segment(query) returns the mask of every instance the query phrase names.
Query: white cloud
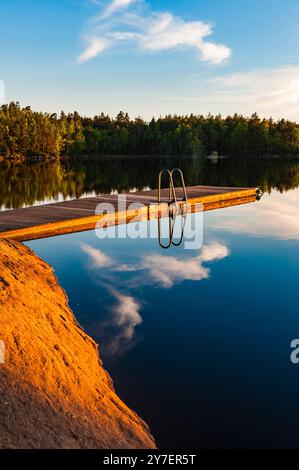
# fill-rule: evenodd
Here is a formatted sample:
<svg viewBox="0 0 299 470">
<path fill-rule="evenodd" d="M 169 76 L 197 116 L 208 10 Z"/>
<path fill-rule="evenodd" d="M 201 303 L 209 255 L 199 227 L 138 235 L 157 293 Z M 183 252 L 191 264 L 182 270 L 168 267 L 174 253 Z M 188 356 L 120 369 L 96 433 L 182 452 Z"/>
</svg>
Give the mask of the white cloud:
<svg viewBox="0 0 299 470">
<path fill-rule="evenodd" d="M 134 330 L 136 326 L 142 324 L 142 319 L 139 313 L 140 305 L 138 301 L 131 296 L 122 294 L 114 290 L 113 291 L 114 295 L 118 302 L 118 304 L 114 307 L 113 312 L 114 313 L 113 324 L 123 328 L 122 336 L 129 340 L 134 336 Z"/>
<path fill-rule="evenodd" d="M 79 63 L 83 63 L 88 61 L 94 58 L 104 51 L 105 49 L 109 47 L 110 43 L 108 39 L 95 36 L 85 37 L 85 41 L 87 45 L 83 53 L 78 57 L 78 61 Z"/>
<path fill-rule="evenodd" d="M 252 99 L 255 106 L 262 106 L 266 109 L 273 109 L 273 107 L 284 105 L 299 105 L 299 65 L 294 66 L 285 66 L 272 69 L 267 69 L 257 70 L 239 74 L 234 74 L 218 78 L 214 81 L 219 85 L 231 90 L 238 99 L 241 95 L 243 99 L 249 103 Z"/>
<path fill-rule="evenodd" d="M 118 272 L 136 272 L 139 268 L 133 264 L 121 264 L 116 266 L 115 267 L 115 271 Z"/>
<path fill-rule="evenodd" d="M 150 276 L 155 282 L 160 283 L 165 288 L 171 288 L 176 281 L 191 280 L 200 280 L 208 278 L 209 274 L 209 269 L 203 267 L 197 258 L 193 258 L 186 260 L 180 260 L 171 256 L 165 256 L 156 254 L 158 255 L 152 255 L 146 256 L 143 260 L 143 268 L 149 271 Z"/>
<path fill-rule="evenodd" d="M 141 325 L 143 321 L 140 314 L 141 304 L 132 296 L 123 294 L 114 289 L 110 289 L 110 291 L 115 298 L 117 302 L 115 306 L 112 309 L 107 320 L 103 325 L 104 328 L 109 328 L 110 331 L 108 344 L 106 348 L 106 354 L 113 355 L 119 354 L 129 349 L 135 342 L 136 331 L 135 330 L 137 326 Z"/>
<path fill-rule="evenodd" d="M 205 40 L 214 33 L 210 24 L 199 21 L 185 21 L 181 18 L 173 15 L 169 12 L 160 12 L 148 11 L 145 5 L 142 6 L 142 2 L 138 2 L 140 8 L 135 10 L 133 5 L 138 0 L 113 0 L 93 22 L 92 31 L 87 35 L 85 51 L 81 54 L 78 60 L 82 63 L 96 57 L 109 47 L 112 47 L 118 43 L 126 41 L 131 41 L 142 50 L 155 52 L 178 48 L 192 48 L 196 50 L 198 59 L 215 64 L 221 63 L 230 57 L 231 53 L 231 49 L 223 45 Z M 118 11 L 123 8 L 133 6 L 130 11 L 119 16 Z"/>
<path fill-rule="evenodd" d="M 200 83 L 201 91 L 200 96 L 181 97 L 181 101 L 193 102 L 196 109 L 202 102 L 202 108 L 207 112 L 227 114 L 231 114 L 238 113 L 248 115 L 257 112 L 262 116 L 271 116 L 276 119 L 284 117 L 294 120 L 299 120 L 299 65 L 289 65 L 267 69 L 263 69 L 231 74 L 208 80 Z M 176 103 L 178 99 L 176 96 Z"/>
<path fill-rule="evenodd" d="M 217 242 L 214 242 L 203 247 L 197 256 L 187 257 L 180 259 L 173 256 L 151 253 L 142 257 L 138 263 L 132 264 L 118 264 L 116 260 L 104 254 L 103 252 L 88 245 L 82 244 L 82 250 L 89 255 L 91 263 L 89 267 L 96 270 L 107 267 L 111 267 L 111 273 L 118 273 L 122 272 L 135 273 L 134 277 L 128 284 L 132 287 L 144 285 L 151 283 L 158 284 L 164 288 L 171 288 L 175 283 L 187 280 L 192 280 L 197 281 L 208 278 L 210 274 L 210 270 L 202 265 L 205 263 L 222 259 L 229 255 L 229 251 L 227 247 Z M 114 295 L 120 300 L 122 297 Z"/>
<path fill-rule="evenodd" d="M 213 43 L 209 42 L 202 42 L 201 47 L 200 45 L 199 49 L 201 52 L 201 59 L 204 61 L 208 61 L 214 64 L 219 64 L 230 57 L 231 55 L 231 49 L 223 45 Z"/>
<path fill-rule="evenodd" d="M 229 255 L 229 250 L 222 244 L 215 242 L 203 247 L 197 256 L 180 259 L 173 256 L 167 256 L 159 254 L 150 254 L 142 257 L 137 264 L 118 264 L 116 260 L 106 255 L 101 251 L 85 244 L 81 245 L 82 250 L 89 255 L 91 262 L 90 268 L 97 271 L 97 279 L 108 291 L 115 298 L 116 302 L 109 312 L 106 320 L 95 327 L 105 337 L 110 337 L 105 347 L 105 353 L 112 356 L 121 354 L 133 346 L 139 338 L 136 332 L 136 327 L 142 324 L 143 320 L 140 314 L 142 305 L 133 295 L 121 293 L 112 286 L 116 283 L 128 291 L 146 285 L 153 284 L 163 288 L 169 289 L 175 284 L 185 280 L 198 281 L 209 278 L 210 269 L 202 265 L 205 263 L 222 259 Z M 125 281 L 118 279 L 114 279 L 114 273 L 127 272 L 131 279 L 126 277 Z M 108 266 L 110 270 L 101 270 Z"/>
<path fill-rule="evenodd" d="M 201 21 L 191 22 L 186 22 L 179 18 L 175 17 L 169 13 L 163 13 L 159 14 L 154 14 L 148 25 L 147 30 L 144 34 L 140 36 L 140 44 L 143 49 L 148 50 L 157 51 L 179 47 L 193 47 L 198 50 L 200 60 L 204 60 L 216 64 L 221 62 L 230 57 L 231 53 L 230 49 L 224 46 L 204 41 L 204 37 L 212 35 L 212 29 L 210 25 Z"/>
<path fill-rule="evenodd" d="M 199 281 L 208 278 L 210 274 L 210 270 L 206 267 L 202 266 L 204 262 L 209 262 L 222 259 L 229 255 L 229 250 L 223 245 L 216 242 L 209 245 L 204 246 L 200 254 L 194 257 L 181 259 L 176 258 L 173 256 L 166 256 L 158 254 L 151 254 L 143 257 L 141 265 L 148 273 L 151 280 L 165 288 L 171 288 L 175 283 L 187 280 Z"/>
<path fill-rule="evenodd" d="M 264 237 L 264 236 L 276 239 L 295 240 L 299 240 L 299 189 L 281 194 L 274 190 L 270 196 L 266 193 L 258 203 L 245 206 L 240 206 L 209 214 L 209 227 L 219 230 L 225 230 L 235 233 L 244 233 Z"/>
<path fill-rule="evenodd" d="M 214 242 L 209 245 L 205 245 L 202 249 L 200 254 L 197 258 L 202 262 L 209 262 L 222 259 L 228 256 L 229 255 L 229 251 L 227 247 L 217 242 Z"/>
<path fill-rule="evenodd" d="M 112 258 L 108 256 L 100 250 L 96 249 L 91 246 L 87 244 L 82 244 L 81 247 L 83 252 L 84 252 L 89 256 L 90 260 L 90 268 L 93 269 L 113 266 L 114 262 Z"/>
<path fill-rule="evenodd" d="M 103 15 L 102 13 L 102 18 L 106 18 L 119 10 L 129 6 L 131 4 L 135 2 L 137 0 L 114 0 L 110 2 L 104 10 Z"/>
</svg>

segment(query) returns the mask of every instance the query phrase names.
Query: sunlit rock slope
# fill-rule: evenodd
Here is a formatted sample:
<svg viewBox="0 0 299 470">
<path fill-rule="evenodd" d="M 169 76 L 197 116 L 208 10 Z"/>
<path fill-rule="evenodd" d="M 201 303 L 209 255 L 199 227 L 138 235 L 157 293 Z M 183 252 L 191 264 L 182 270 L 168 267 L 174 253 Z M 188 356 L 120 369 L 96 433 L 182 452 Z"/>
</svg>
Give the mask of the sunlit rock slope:
<svg viewBox="0 0 299 470">
<path fill-rule="evenodd" d="M 114 391 L 112 382 L 99 359 L 98 346 L 79 326 L 69 308 L 65 293 L 59 285 L 51 267 L 35 255 L 31 250 L 17 242 L 0 240 L 0 338 L 5 344 L 5 364 L 0 365 L 0 448 L 151 448 L 156 446 L 145 423 L 121 401 Z"/>
</svg>

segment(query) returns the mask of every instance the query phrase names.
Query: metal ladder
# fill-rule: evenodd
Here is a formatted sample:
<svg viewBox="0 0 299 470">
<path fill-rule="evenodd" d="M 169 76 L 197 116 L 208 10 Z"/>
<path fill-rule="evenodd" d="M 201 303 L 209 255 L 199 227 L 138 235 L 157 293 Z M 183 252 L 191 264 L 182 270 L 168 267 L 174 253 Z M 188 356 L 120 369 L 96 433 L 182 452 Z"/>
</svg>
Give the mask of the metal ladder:
<svg viewBox="0 0 299 470">
<path fill-rule="evenodd" d="M 169 221 L 169 234 L 168 236 L 169 242 L 165 244 L 162 241 L 162 240 L 161 217 L 158 217 L 158 236 L 159 244 L 163 249 L 167 249 L 171 247 L 172 246 L 177 247 L 181 245 L 183 241 L 187 214 L 183 214 L 182 217 L 184 218 L 184 222 L 181 231 L 181 235 L 178 242 L 174 242 L 174 233 L 176 222 L 177 216 L 176 214 L 173 218 L 170 214 L 168 217 Z"/>
<path fill-rule="evenodd" d="M 168 174 L 169 178 L 169 197 L 168 206 L 175 204 L 177 214 L 179 211 L 179 205 L 177 197 L 173 179 L 173 174 L 177 172 L 178 172 L 181 178 L 181 182 L 183 190 L 184 195 L 183 199 L 179 202 L 183 202 L 184 203 L 184 207 L 188 208 L 188 200 L 183 171 L 178 168 L 171 169 L 173 170 L 164 169 L 160 171 L 158 179 L 158 202 L 160 205 L 161 201 L 161 186 L 162 178 L 163 174 Z"/>
</svg>

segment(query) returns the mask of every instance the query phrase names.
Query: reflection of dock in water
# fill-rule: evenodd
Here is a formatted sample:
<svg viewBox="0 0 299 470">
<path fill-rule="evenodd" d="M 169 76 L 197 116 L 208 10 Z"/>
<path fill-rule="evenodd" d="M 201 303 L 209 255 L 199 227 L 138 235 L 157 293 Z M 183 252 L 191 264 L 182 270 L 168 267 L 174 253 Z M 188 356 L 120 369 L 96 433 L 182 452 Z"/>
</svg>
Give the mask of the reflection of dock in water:
<svg viewBox="0 0 299 470">
<path fill-rule="evenodd" d="M 43 205 L 8 211 L 0 212 L 0 238 L 9 238 L 22 241 L 94 229 L 97 226 L 108 226 L 135 221 L 144 221 L 161 217 L 168 216 L 169 212 L 167 203 L 169 199 L 169 189 L 161 189 L 161 203 L 158 205 L 158 190 L 152 190 L 125 194 L 125 201 L 123 206 L 119 207 L 118 195 L 105 195 Z M 187 187 L 189 212 L 207 211 L 256 201 L 257 195 L 257 190 L 253 188 L 214 187 L 206 186 L 193 186 Z M 96 213 L 98 204 L 106 204 L 108 213 Z M 183 188 L 177 188 L 176 192 L 179 200 L 183 195 Z M 134 203 L 134 208 L 130 207 Z"/>
</svg>

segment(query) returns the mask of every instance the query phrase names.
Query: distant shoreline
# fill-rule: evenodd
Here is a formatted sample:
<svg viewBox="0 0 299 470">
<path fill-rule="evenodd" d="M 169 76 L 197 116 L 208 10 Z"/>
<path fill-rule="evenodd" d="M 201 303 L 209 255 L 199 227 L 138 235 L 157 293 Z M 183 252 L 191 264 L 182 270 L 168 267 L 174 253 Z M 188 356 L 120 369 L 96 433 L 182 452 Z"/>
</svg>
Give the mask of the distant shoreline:
<svg viewBox="0 0 299 470">
<path fill-rule="evenodd" d="M 299 157 L 299 123 L 283 119 L 275 121 L 271 118 L 260 118 L 256 112 L 249 117 L 236 114 L 231 116 L 191 114 L 187 115 L 167 115 L 147 122 L 140 118 L 131 119 L 128 114 L 120 111 L 115 118 L 101 113 L 91 118 L 81 115 L 77 112 L 67 114 L 62 112 L 58 115 L 33 111 L 30 106 L 22 108 L 19 102 L 12 102 L 0 107 L 0 159 L 23 160 L 24 157 L 37 159 L 75 156 L 80 157 L 92 155 L 115 156 L 137 155 L 166 156 L 171 157 L 172 155 L 204 157 L 214 154 L 236 157 L 257 155 L 263 158 L 268 156 Z"/>
<path fill-rule="evenodd" d="M 157 154 L 153 155 L 147 154 L 140 155 L 136 154 L 101 155 L 89 154 L 91 155 L 55 156 L 40 156 L 36 157 L 32 156 L 31 157 L 19 156 L 16 158 L 11 157 L 7 158 L 0 157 L 0 163 L 8 163 L 15 164 L 30 163 L 62 161 L 94 161 L 117 160 L 135 159 L 146 160 L 152 159 L 153 160 L 165 160 L 169 159 L 184 160 L 203 160 L 201 161 L 209 160 L 209 158 L 204 156 L 178 155 L 172 154 L 174 155 Z M 270 160 L 291 161 L 295 161 L 299 160 L 299 154 L 297 155 L 253 155 L 231 156 L 219 157 L 219 160 L 223 160 L 228 159 L 232 161 L 257 160 Z"/>
</svg>

